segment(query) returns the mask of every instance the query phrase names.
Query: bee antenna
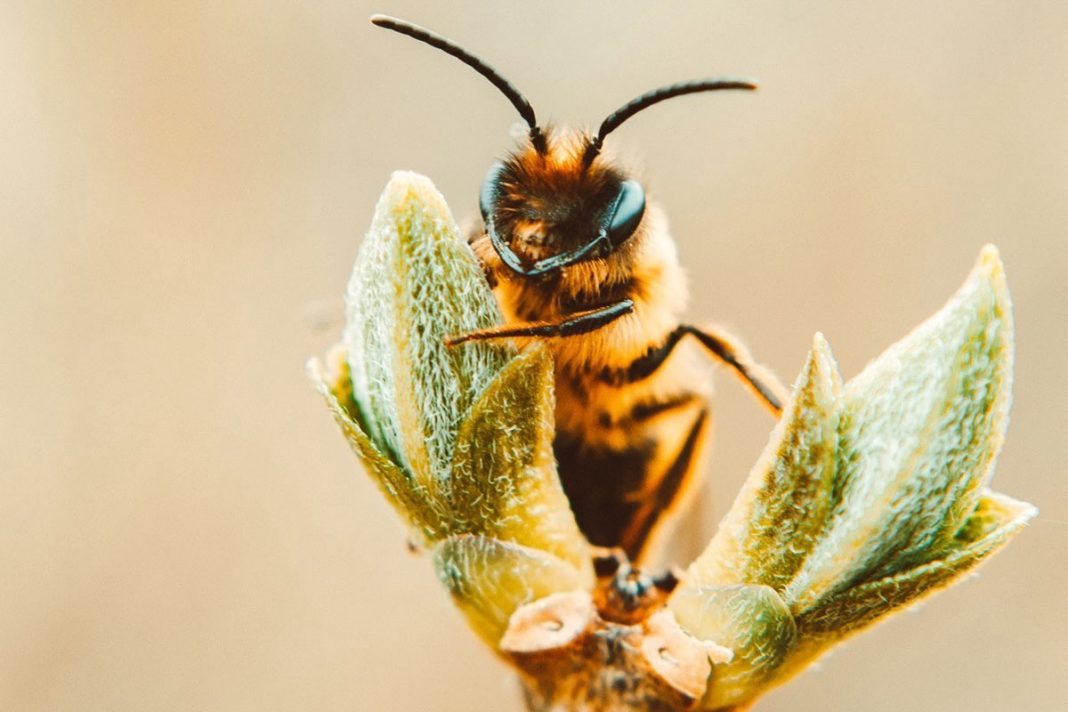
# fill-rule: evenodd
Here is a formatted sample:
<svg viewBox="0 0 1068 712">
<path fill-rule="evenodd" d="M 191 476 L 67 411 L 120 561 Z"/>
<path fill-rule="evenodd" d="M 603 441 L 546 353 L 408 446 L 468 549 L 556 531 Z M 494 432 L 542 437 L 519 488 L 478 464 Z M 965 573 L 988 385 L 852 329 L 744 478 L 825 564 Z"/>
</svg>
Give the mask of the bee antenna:
<svg viewBox="0 0 1068 712">
<path fill-rule="evenodd" d="M 530 140 L 539 154 L 544 154 L 547 149 L 545 136 L 537 124 L 534 110 L 530 103 L 514 85 L 488 64 L 444 37 L 415 24 L 386 15 L 376 14 L 370 18 L 372 24 L 413 38 L 441 50 L 468 65 L 488 80 L 506 96 L 529 126 Z"/>
<path fill-rule="evenodd" d="M 610 114 L 602 123 L 596 136 L 589 141 L 584 156 L 584 165 L 589 166 L 600 151 L 605 137 L 633 115 L 655 104 L 674 97 L 701 92 L 734 89 L 754 90 L 758 87 L 753 81 L 734 78 L 718 78 L 682 82 L 655 89 L 645 93 L 629 102 Z"/>
</svg>

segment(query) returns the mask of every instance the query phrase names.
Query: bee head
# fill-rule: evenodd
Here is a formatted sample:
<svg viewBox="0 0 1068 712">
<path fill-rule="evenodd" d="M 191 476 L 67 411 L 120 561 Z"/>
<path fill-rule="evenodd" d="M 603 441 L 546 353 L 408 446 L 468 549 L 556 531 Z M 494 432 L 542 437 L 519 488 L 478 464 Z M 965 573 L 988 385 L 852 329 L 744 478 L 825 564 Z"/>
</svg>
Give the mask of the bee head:
<svg viewBox="0 0 1068 712">
<path fill-rule="evenodd" d="M 645 195 L 642 186 L 605 160 L 598 160 L 605 137 L 634 114 L 661 101 L 686 94 L 726 89 L 756 89 L 750 80 L 723 78 L 677 83 L 647 92 L 617 109 L 602 122 L 596 135 L 568 131 L 556 136 L 539 126 L 532 106 L 516 87 L 489 65 L 444 37 L 408 22 L 383 15 L 373 15 L 372 23 L 428 44 L 464 62 L 496 86 L 509 99 L 529 128 L 527 144 L 506 160 L 492 166 L 480 191 L 480 207 L 492 245 L 506 266 L 521 276 L 547 275 L 580 261 L 603 259 L 624 244 L 636 231 L 645 212 Z"/>
<path fill-rule="evenodd" d="M 580 261 L 604 258 L 617 249 L 635 233 L 645 211 L 645 197 L 643 187 L 608 161 L 585 161 L 586 152 L 593 138 L 583 131 L 539 131 L 541 146 L 532 141 L 508 158 L 492 166 L 483 183 L 480 195 L 480 210 L 493 246 L 505 265 L 522 276 L 544 275 Z"/>
</svg>

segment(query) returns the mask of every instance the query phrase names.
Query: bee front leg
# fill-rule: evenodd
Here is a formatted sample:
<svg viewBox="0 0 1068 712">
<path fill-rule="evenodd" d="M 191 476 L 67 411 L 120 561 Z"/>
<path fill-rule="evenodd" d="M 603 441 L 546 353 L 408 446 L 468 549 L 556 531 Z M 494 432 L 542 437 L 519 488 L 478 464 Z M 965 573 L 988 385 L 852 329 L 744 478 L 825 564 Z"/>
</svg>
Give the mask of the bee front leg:
<svg viewBox="0 0 1068 712">
<path fill-rule="evenodd" d="M 534 322 L 514 323 L 467 333 L 447 339 L 445 344 L 450 347 L 470 341 L 482 341 L 521 337 L 564 337 L 585 334 L 600 328 L 633 311 L 635 303 L 628 298 L 615 303 L 576 313 L 568 318 L 557 322 Z"/>
<path fill-rule="evenodd" d="M 499 263 L 485 229 L 485 223 L 481 220 L 473 221 L 469 220 L 461 227 L 461 231 L 480 265 L 487 283 L 491 290 L 496 289 L 498 285 L 498 278 L 494 266 L 495 261 Z"/>
</svg>

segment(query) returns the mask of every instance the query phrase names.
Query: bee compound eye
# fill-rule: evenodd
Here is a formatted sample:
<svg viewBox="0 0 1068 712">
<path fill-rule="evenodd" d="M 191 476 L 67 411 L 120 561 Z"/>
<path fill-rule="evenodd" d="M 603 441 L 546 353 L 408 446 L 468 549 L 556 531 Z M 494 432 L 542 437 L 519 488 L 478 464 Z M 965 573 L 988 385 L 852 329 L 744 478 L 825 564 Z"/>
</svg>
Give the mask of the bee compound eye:
<svg viewBox="0 0 1068 712">
<path fill-rule="evenodd" d="M 640 222 L 645 210 L 645 197 L 643 188 L 637 181 L 629 179 L 622 182 L 619 193 L 615 203 L 615 209 L 608 228 L 609 239 L 613 246 L 617 246 L 630 237 L 636 229 Z"/>
<path fill-rule="evenodd" d="M 489 170 L 482 184 L 480 192 L 480 209 L 483 219 L 486 220 L 492 212 L 498 196 L 498 185 L 505 166 L 501 163 L 496 163 Z"/>
</svg>

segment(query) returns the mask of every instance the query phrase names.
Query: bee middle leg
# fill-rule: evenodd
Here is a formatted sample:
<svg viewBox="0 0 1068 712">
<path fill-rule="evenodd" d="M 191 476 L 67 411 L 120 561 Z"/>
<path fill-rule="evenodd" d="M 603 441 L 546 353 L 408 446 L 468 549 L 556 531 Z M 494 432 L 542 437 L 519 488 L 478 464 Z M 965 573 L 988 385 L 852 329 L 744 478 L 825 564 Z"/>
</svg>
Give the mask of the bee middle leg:
<svg viewBox="0 0 1068 712">
<path fill-rule="evenodd" d="M 690 325 L 680 325 L 668 335 L 663 342 L 632 362 L 613 378 L 622 382 L 633 382 L 650 376 L 666 361 L 682 338 L 691 334 L 709 351 L 721 361 L 732 368 L 774 414 L 780 415 L 783 405 L 785 390 L 774 375 L 754 361 L 743 347 L 722 331 L 711 328 L 700 328 Z"/>
<path fill-rule="evenodd" d="M 786 390 L 774 375 L 754 361 L 743 347 L 723 332 L 709 328 L 702 329 L 697 327 L 686 325 L 679 328 L 697 338 L 702 345 L 723 362 L 734 369 L 743 380 L 767 406 L 771 410 L 777 415 L 782 411 Z"/>
</svg>

